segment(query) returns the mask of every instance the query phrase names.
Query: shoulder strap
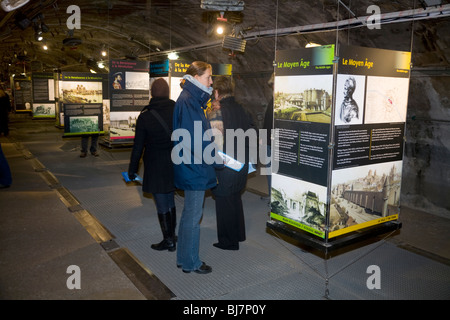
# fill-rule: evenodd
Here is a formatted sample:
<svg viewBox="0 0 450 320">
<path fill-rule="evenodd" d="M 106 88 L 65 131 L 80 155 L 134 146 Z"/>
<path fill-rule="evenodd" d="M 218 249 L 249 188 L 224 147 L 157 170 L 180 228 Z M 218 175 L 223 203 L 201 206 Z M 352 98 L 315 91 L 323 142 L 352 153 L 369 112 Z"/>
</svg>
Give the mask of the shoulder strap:
<svg viewBox="0 0 450 320">
<path fill-rule="evenodd" d="M 160 123 L 163 127 L 169 136 L 171 136 L 171 134 L 169 128 L 166 123 L 157 112 L 153 109 L 149 109 L 149 110 L 155 117 Z"/>
</svg>

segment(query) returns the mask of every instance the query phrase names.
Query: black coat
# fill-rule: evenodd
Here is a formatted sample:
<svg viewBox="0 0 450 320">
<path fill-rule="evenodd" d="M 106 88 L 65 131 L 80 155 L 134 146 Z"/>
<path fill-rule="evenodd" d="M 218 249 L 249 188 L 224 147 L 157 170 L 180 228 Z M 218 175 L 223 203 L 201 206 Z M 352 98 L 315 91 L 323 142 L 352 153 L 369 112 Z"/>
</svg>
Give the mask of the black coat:
<svg viewBox="0 0 450 320">
<path fill-rule="evenodd" d="M 142 188 L 144 192 L 151 193 L 167 193 L 175 190 L 174 183 L 174 179 L 173 164 L 171 158 L 172 143 L 171 138 L 173 113 L 175 102 L 167 98 L 156 97 L 151 99 L 149 105 L 145 107 L 139 116 L 137 122 L 133 148 L 128 171 L 130 174 L 138 172 L 139 162 L 143 152 L 144 172 Z M 171 134 L 169 134 L 150 110 L 156 111 L 165 122 Z"/>
<path fill-rule="evenodd" d="M 227 141 L 226 129 L 243 129 L 244 132 L 253 127 L 253 122 L 250 115 L 246 112 L 240 104 L 235 101 L 234 97 L 227 97 L 220 101 L 222 116 L 224 131 L 224 153 L 231 155 L 233 153 L 235 158 L 237 158 L 238 152 L 237 148 L 238 146 L 236 140 L 234 144 L 234 152 L 226 149 Z M 222 169 L 216 169 L 216 174 L 218 182 L 218 186 L 212 189 L 214 195 L 225 196 L 233 194 L 237 192 L 241 192 L 245 187 L 247 179 L 249 158 L 249 140 L 246 138 L 245 149 L 245 159 L 237 159 L 245 163 L 244 167 L 238 172 L 226 167 Z"/>
</svg>

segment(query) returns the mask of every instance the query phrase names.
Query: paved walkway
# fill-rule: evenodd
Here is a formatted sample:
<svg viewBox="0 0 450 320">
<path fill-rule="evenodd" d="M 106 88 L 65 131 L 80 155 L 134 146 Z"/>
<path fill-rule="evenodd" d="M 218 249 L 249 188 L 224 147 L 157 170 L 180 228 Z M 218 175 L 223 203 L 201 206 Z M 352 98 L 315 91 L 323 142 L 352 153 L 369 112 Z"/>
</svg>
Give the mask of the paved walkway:
<svg viewBox="0 0 450 320">
<path fill-rule="evenodd" d="M 405 207 L 399 213 L 403 226 L 400 231 L 335 253 L 332 258 L 326 259 L 295 241 L 276 234 L 266 228 L 269 208 L 266 200 L 260 199 L 267 189 L 266 178 L 255 174 L 249 177 L 247 189 L 243 196 L 246 219 L 247 240 L 243 242 L 239 251 L 224 251 L 212 246 L 216 239 L 214 200 L 210 195 L 206 198 L 201 230 L 200 257 L 214 269 L 209 275 L 185 274 L 176 268 L 175 253 L 159 252 L 150 249 L 150 244 L 159 241 L 161 237 L 153 199 L 142 194 L 140 185 L 125 184 L 120 174 L 128 168 L 130 150 L 101 148 L 99 157 L 79 158 L 79 138 L 62 138 L 62 130 L 55 127 L 51 121 L 17 117 L 11 120 L 11 134 L 9 138 L 1 137 L 0 142 L 13 172 L 13 185 L 0 192 L 0 299 L 41 299 L 58 300 L 85 299 L 230 300 L 268 300 L 377 299 L 450 299 L 450 220 Z M 381 289 L 371 289 L 367 286 L 371 266 L 378 266 L 381 273 Z M 77 283 L 76 273 L 67 270 L 72 266 L 79 267 L 81 289 L 67 288 Z M 180 214 L 183 206 L 183 195 L 177 194 L 176 203 Z"/>
</svg>

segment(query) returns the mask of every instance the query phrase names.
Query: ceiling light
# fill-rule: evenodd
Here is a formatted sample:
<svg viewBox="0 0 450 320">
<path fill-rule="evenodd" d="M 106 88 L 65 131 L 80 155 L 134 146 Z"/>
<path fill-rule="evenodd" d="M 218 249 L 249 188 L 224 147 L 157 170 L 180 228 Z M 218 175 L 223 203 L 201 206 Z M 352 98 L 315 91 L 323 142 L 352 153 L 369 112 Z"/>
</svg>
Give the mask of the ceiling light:
<svg viewBox="0 0 450 320">
<path fill-rule="evenodd" d="M 305 48 L 308 48 L 321 46 L 322 45 L 312 42 L 310 42 L 306 44 Z"/>
<path fill-rule="evenodd" d="M 222 26 L 218 26 L 216 29 L 216 33 L 220 35 L 224 33 L 224 28 Z"/>
<path fill-rule="evenodd" d="M 175 60 L 179 58 L 178 54 L 175 52 L 170 52 L 168 55 L 169 60 Z"/>
<path fill-rule="evenodd" d="M 97 64 L 98 67 L 102 69 L 106 66 L 105 65 L 103 61 L 98 61 Z"/>
<path fill-rule="evenodd" d="M 101 54 L 103 57 L 107 56 L 107 54 L 106 50 L 102 50 L 101 53 Z"/>
<path fill-rule="evenodd" d="M 42 31 L 36 31 L 35 34 L 35 40 L 37 41 L 41 41 L 43 40 Z"/>
<path fill-rule="evenodd" d="M 45 50 L 48 50 L 48 46 L 45 44 L 41 47 Z"/>
</svg>

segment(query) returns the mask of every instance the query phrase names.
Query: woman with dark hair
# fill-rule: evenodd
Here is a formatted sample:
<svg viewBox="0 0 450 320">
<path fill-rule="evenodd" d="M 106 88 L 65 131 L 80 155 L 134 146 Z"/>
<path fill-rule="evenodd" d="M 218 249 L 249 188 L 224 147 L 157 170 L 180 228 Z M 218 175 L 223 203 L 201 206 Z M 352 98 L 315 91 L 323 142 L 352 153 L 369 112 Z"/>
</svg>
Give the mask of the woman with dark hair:
<svg viewBox="0 0 450 320">
<path fill-rule="evenodd" d="M 205 191 L 216 186 L 216 178 L 214 166 L 205 162 L 203 155 L 205 149 L 213 140 L 205 141 L 204 137 L 206 132 L 210 129 L 210 125 L 205 115 L 205 111 L 212 92 L 212 65 L 201 61 L 195 61 L 189 67 L 184 78 L 183 89 L 176 103 L 174 113 L 173 122 L 174 136 L 173 134 L 174 146 L 172 157 L 174 161 L 175 186 L 184 191 L 184 206 L 180 221 L 178 235 L 177 265 L 186 273 L 195 272 L 201 274 L 211 273 L 212 269 L 199 259 L 200 221 L 202 216 Z M 180 133 L 188 133 L 189 137 L 179 137 L 174 133 L 178 128 Z M 195 144 L 195 140 L 201 141 L 200 148 Z"/>
<path fill-rule="evenodd" d="M 234 98 L 234 84 L 231 77 L 225 76 L 218 76 L 214 81 L 213 92 L 215 99 L 216 110 L 214 110 L 209 114 L 216 119 L 211 125 L 219 129 L 218 135 L 223 135 L 223 148 L 221 151 L 242 163 L 243 165 L 241 169 L 237 171 L 225 166 L 224 168 L 216 170 L 218 185 L 212 191 L 215 197 L 217 229 L 218 242 L 212 245 L 218 248 L 226 250 L 239 250 L 239 242 L 245 241 L 246 237 L 244 215 L 241 194 L 246 185 L 249 162 L 249 142 L 248 138 L 245 134 L 240 136 L 235 134 L 235 130 L 240 129 L 244 132 L 253 127 L 251 118 Z M 226 135 L 231 130 L 233 134 Z M 234 139 L 234 141 L 229 141 L 229 139 Z M 222 124 L 219 123 L 221 118 Z"/>
<path fill-rule="evenodd" d="M 151 245 L 151 248 L 160 251 L 165 250 L 172 251 L 176 251 L 176 239 L 175 235 L 176 219 L 176 210 L 174 200 L 174 179 L 173 164 L 171 158 L 172 143 L 171 138 L 173 113 L 175 102 L 169 98 L 169 87 L 167 83 L 164 79 L 160 78 L 153 82 L 151 89 L 151 99 L 149 103 L 142 111 L 137 120 L 134 144 L 129 165 L 128 174 L 130 179 L 134 180 L 138 171 L 139 162 L 143 152 L 144 172 L 142 191 L 148 193 L 152 193 L 157 208 L 158 218 L 163 235 L 163 239 L 160 243 Z"/>
</svg>

